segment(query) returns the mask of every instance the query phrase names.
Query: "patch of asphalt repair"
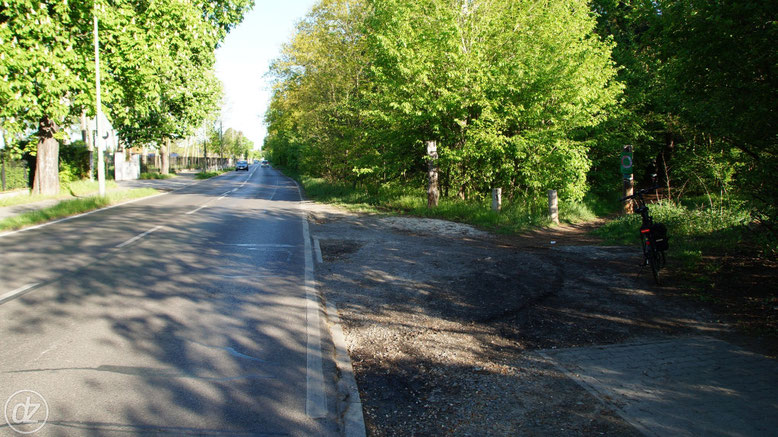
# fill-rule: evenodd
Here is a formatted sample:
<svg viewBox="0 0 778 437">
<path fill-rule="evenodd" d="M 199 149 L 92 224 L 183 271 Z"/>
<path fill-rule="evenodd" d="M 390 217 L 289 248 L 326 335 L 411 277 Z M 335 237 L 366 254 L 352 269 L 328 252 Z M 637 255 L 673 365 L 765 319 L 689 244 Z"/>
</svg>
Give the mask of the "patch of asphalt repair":
<svg viewBox="0 0 778 437">
<path fill-rule="evenodd" d="M 708 337 L 731 334 L 728 326 L 718 321 L 709 311 L 667 294 L 650 283 L 650 275 L 633 277 L 640 257 L 634 248 L 575 245 L 565 241 L 550 242 L 541 232 L 528 239 L 502 238 L 463 225 L 440 220 L 390 217 L 350 213 L 332 206 L 310 203 L 306 205 L 312 237 L 319 242 L 323 263 L 317 266 L 317 282 L 327 305 L 338 313 L 357 382 L 368 435 L 640 435 L 647 432 L 624 414 L 624 403 L 617 394 L 584 386 L 554 353 L 641 341 L 651 344 L 677 338 Z"/>
</svg>

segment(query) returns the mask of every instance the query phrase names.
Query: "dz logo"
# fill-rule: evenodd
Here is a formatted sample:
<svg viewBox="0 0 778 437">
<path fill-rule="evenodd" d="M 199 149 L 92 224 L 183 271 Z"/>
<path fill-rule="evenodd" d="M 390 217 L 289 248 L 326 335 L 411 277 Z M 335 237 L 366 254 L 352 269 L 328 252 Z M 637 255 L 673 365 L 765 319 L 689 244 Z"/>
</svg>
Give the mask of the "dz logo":
<svg viewBox="0 0 778 437">
<path fill-rule="evenodd" d="M 37 432 L 45 425 L 49 412 L 46 400 L 37 392 L 30 390 L 20 390 L 9 397 L 4 406 L 4 413 L 6 421 L 11 428 L 15 431 L 22 434 L 31 434 Z"/>
</svg>

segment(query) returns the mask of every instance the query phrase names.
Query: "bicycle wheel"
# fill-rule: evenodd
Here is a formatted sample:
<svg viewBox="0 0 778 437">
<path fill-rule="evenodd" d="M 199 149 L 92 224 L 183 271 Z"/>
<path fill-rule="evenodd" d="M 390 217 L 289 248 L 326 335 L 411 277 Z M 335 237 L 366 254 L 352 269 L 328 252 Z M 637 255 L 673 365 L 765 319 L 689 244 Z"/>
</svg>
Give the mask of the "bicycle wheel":
<svg viewBox="0 0 778 437">
<path fill-rule="evenodd" d="M 659 285 L 661 285 L 659 270 L 661 267 L 662 260 L 661 259 L 660 252 L 655 250 L 653 246 L 649 245 L 647 255 L 649 265 L 650 265 L 655 282 Z"/>
</svg>

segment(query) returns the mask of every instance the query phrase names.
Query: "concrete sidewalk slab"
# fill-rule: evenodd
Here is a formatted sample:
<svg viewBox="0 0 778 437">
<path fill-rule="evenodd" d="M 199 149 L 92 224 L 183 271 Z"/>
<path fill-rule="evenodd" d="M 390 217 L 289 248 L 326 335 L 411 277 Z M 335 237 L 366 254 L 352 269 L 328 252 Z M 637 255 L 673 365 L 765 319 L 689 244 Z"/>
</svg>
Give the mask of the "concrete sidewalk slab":
<svg viewBox="0 0 778 437">
<path fill-rule="evenodd" d="M 552 359 L 565 374 L 577 382 L 601 401 L 613 407 L 622 418 L 648 436 L 759 436 L 778 435 L 778 361 L 747 351 L 724 341 L 707 337 L 690 337 L 615 345 L 540 351 L 542 355 Z"/>
</svg>

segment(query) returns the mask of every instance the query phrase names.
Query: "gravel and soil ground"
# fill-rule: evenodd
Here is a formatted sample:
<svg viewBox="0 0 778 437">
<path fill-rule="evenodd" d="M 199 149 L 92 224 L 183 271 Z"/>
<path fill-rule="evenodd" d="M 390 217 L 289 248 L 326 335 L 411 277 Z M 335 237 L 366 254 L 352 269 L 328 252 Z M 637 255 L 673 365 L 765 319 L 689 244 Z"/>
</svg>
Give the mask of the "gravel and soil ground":
<svg viewBox="0 0 778 437">
<path fill-rule="evenodd" d="M 331 206 L 311 203 L 307 205 L 312 236 L 319 241 L 324 262 L 317 269 L 317 280 L 324 297 L 334 303 L 340 315 L 361 396 L 368 435 L 640 435 L 607 406 L 565 376 L 538 350 L 620 343 L 633 340 L 699 334 L 732 338 L 735 334 L 722 316 L 684 296 L 680 289 L 654 286 L 650 272 L 638 266 L 641 257 L 636 247 L 605 247 L 587 233 L 596 223 L 535 231 L 521 236 L 495 236 L 464 225 L 439 220 L 356 214 Z"/>
</svg>

